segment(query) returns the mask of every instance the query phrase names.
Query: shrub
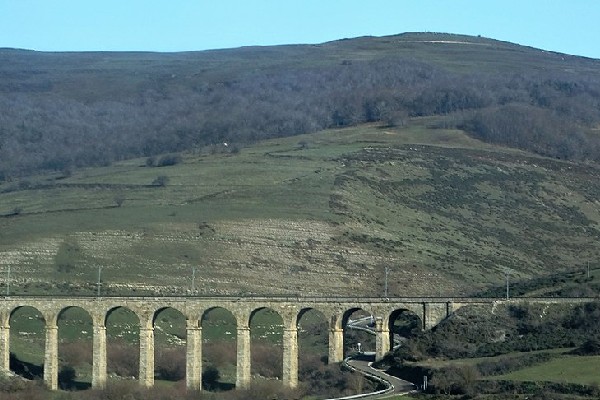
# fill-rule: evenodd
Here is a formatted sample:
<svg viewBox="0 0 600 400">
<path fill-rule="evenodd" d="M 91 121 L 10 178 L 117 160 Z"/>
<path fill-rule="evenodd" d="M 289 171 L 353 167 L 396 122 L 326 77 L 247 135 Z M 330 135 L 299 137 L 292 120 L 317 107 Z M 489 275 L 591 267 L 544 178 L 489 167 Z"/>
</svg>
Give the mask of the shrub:
<svg viewBox="0 0 600 400">
<path fill-rule="evenodd" d="M 154 167 L 156 164 L 156 158 L 152 156 L 147 158 L 145 164 L 148 167 Z"/>
<path fill-rule="evenodd" d="M 218 388 L 218 382 L 220 378 L 220 372 L 216 367 L 212 366 L 208 366 L 202 374 L 202 385 L 204 389 L 209 390 L 214 390 Z"/>
<path fill-rule="evenodd" d="M 254 380 L 247 389 L 237 390 L 227 395 L 226 399 L 237 400 L 263 400 L 267 399 L 272 400 L 294 399 L 301 398 L 301 391 L 299 390 L 289 389 L 283 386 L 282 381 L 268 380 Z"/>
<path fill-rule="evenodd" d="M 186 356 L 185 352 L 185 348 L 181 347 L 171 348 L 159 351 L 155 359 L 156 372 L 161 379 L 172 381 L 177 381 L 185 379 Z"/>
<path fill-rule="evenodd" d="M 114 373 L 119 376 L 126 377 L 135 377 L 138 375 L 139 367 L 139 351 L 136 347 L 124 341 L 120 341 L 111 344 L 107 347 L 108 367 L 107 365 L 108 371 Z"/>
<path fill-rule="evenodd" d="M 281 346 L 276 346 L 272 344 L 264 342 L 260 342 L 252 345 L 252 368 L 254 373 L 264 377 L 272 377 L 281 378 L 283 365 L 282 362 L 282 350 Z"/>
<path fill-rule="evenodd" d="M 163 156 L 156 162 L 156 167 L 161 167 L 172 166 L 180 163 L 182 160 L 181 156 L 177 154 L 171 154 Z"/>
<path fill-rule="evenodd" d="M 10 393 L 17 392 L 25 390 L 26 386 L 26 382 L 20 377 L 16 377 L 7 375 L 3 373 L 0 373 L 0 393 Z"/>
<path fill-rule="evenodd" d="M 169 179 L 167 176 L 161 175 L 154 179 L 152 183 L 153 185 L 163 187 L 167 185 L 169 181 Z"/>
<path fill-rule="evenodd" d="M 71 366 L 63 366 L 58 374 L 58 380 L 60 388 L 64 390 L 68 390 L 73 388 L 75 383 L 76 373 L 75 369 Z"/>
<path fill-rule="evenodd" d="M 592 338 L 587 340 L 580 346 L 571 353 L 581 355 L 600 355 L 600 340 L 597 338 Z"/>
<path fill-rule="evenodd" d="M 435 371 L 430 381 L 430 389 L 437 393 L 442 393 L 447 395 L 452 394 L 469 394 L 473 392 L 475 383 L 479 377 L 478 371 L 473 366 L 450 366 Z"/>
<path fill-rule="evenodd" d="M 124 194 L 122 193 L 118 193 L 114 196 L 113 200 L 115 204 L 117 207 L 121 207 L 125 200 L 126 199 Z"/>
<path fill-rule="evenodd" d="M 204 343 L 203 353 L 204 357 L 209 360 L 217 367 L 222 367 L 226 365 L 235 365 L 237 358 L 237 352 L 236 343 L 231 341 L 216 341 L 212 342 Z"/>
<path fill-rule="evenodd" d="M 62 360 L 65 365 L 77 366 L 85 363 L 90 364 L 92 363 L 92 343 L 88 341 L 79 340 L 77 341 L 60 343 L 60 355 Z"/>
</svg>

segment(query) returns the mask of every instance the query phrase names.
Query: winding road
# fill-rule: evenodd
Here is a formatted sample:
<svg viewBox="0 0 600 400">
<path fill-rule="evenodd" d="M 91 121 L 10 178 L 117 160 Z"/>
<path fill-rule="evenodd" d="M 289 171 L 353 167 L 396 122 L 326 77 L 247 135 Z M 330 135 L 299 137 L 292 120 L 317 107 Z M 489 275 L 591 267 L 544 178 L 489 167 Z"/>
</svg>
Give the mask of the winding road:
<svg viewBox="0 0 600 400">
<path fill-rule="evenodd" d="M 345 363 L 351 368 L 364 375 L 374 377 L 381 381 L 387 382 L 389 388 L 380 391 L 344 397 L 336 399 L 327 399 L 330 400 L 370 399 L 383 399 L 406 394 L 416 391 L 416 386 L 409 382 L 388 374 L 383 371 L 374 368 L 370 365 L 375 361 L 375 352 L 361 352 L 361 353 L 345 360 Z M 352 321 L 348 321 L 348 328 L 362 330 L 374 334 L 376 333 L 371 329 L 372 317 L 365 317 Z"/>
<path fill-rule="evenodd" d="M 390 375 L 382 371 L 371 367 L 371 363 L 375 360 L 375 354 L 365 353 L 348 360 L 347 364 L 363 374 L 377 377 L 382 380 L 387 382 L 391 385 L 393 389 L 384 393 L 375 392 L 351 397 L 351 398 L 370 399 L 384 399 L 394 396 L 407 394 L 416 390 L 416 386 L 407 381 Z"/>
</svg>

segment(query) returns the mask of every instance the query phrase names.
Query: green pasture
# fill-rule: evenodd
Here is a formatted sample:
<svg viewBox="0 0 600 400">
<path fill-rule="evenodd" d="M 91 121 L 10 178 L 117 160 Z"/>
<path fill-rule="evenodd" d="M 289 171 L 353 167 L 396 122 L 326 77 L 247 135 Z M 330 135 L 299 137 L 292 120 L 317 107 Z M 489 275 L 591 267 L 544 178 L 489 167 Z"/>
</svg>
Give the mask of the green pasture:
<svg viewBox="0 0 600 400">
<path fill-rule="evenodd" d="M 586 385 L 599 385 L 600 379 L 598 372 L 600 369 L 600 356 L 577 356 L 563 355 L 550 361 L 515 371 L 505 375 L 491 377 L 491 379 L 503 380 L 545 382 L 572 383 Z"/>
<path fill-rule="evenodd" d="M 570 269 L 584 260 L 591 260 L 593 269 L 600 251 L 595 244 L 600 236 L 600 213 L 594 203 L 600 192 L 600 174 L 595 167 L 552 160 L 479 142 L 456 130 L 434 128 L 444 117 L 412 119 L 406 126 L 397 128 L 368 125 L 268 140 L 242 148 L 239 153 L 217 153 L 195 152 L 182 155 L 182 163 L 167 167 L 147 167 L 144 159 L 128 160 L 106 167 L 75 170 L 70 176 L 46 175 L 0 184 L 0 256 L 11 261 L 11 293 L 94 293 L 101 265 L 103 294 L 191 294 L 192 270 L 196 269 L 195 294 L 308 293 L 379 295 L 382 291 L 381 280 L 386 265 L 391 268 L 390 294 L 443 295 L 470 292 L 503 282 L 505 270 L 510 269 L 517 280 Z M 151 184 L 159 175 L 169 178 L 165 187 Z"/>
</svg>

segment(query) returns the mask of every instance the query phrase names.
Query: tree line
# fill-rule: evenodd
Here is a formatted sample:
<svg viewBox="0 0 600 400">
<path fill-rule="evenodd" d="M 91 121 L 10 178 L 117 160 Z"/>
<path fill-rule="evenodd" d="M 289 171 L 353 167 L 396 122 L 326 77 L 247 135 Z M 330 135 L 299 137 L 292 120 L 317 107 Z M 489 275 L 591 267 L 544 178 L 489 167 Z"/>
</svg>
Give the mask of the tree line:
<svg viewBox="0 0 600 400">
<path fill-rule="evenodd" d="M 0 86 L 0 181 L 6 180 L 44 170 L 67 170 L 81 166 L 104 165 L 123 159 L 177 152 L 226 142 L 242 144 L 268 138 L 308 133 L 328 128 L 349 126 L 367 122 L 401 125 L 411 116 L 445 116 L 444 127 L 459 128 L 480 139 L 567 160 L 598 160 L 600 156 L 597 130 L 600 125 L 600 76 L 597 71 L 576 75 L 555 70 L 517 73 L 485 72 L 458 72 L 403 56 L 387 55 L 381 59 L 261 69 L 240 74 L 224 72 L 223 79 L 204 79 L 201 74 L 196 80 L 170 84 L 152 77 L 145 84 L 123 96 L 111 95 L 98 96 L 91 100 L 68 95 L 64 90 L 55 90 L 52 82 L 45 82 L 42 73 L 27 78 L 28 83 Z M 120 79 L 134 79 L 130 72 Z"/>
</svg>

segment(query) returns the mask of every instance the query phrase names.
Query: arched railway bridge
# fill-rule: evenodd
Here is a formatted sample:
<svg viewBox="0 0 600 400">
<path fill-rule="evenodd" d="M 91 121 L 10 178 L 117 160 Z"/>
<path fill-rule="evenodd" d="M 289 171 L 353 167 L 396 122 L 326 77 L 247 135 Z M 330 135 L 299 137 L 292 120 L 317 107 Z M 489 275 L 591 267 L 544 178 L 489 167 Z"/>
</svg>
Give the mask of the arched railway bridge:
<svg viewBox="0 0 600 400">
<path fill-rule="evenodd" d="M 251 381 L 250 324 L 254 313 L 269 307 L 281 316 L 283 323 L 283 384 L 292 388 L 298 386 L 298 321 L 303 314 L 310 310 L 317 310 L 327 318 L 329 335 L 328 354 L 330 363 L 340 362 L 343 358 L 344 329 L 351 314 L 360 309 L 374 316 L 376 341 L 376 358 L 380 359 L 390 350 L 392 341 L 390 332 L 395 319 L 401 312 L 408 311 L 420 316 L 423 329 L 430 329 L 461 307 L 477 304 L 489 306 L 490 313 L 494 306 L 502 302 L 521 303 L 582 303 L 597 300 L 593 298 L 517 298 L 508 300 L 493 298 L 405 297 L 384 298 L 374 297 L 318 297 L 262 296 L 240 297 L 234 296 L 200 297 L 78 297 L 7 296 L 0 299 L 0 371 L 10 371 L 10 316 L 20 307 L 32 307 L 38 310 L 45 322 L 44 381 L 50 389 L 58 389 L 58 320 L 62 313 L 73 307 L 79 307 L 89 314 L 93 324 L 92 349 L 92 387 L 101 388 L 107 384 L 107 347 L 106 324 L 108 316 L 115 310 L 123 307 L 133 311 L 139 319 L 139 348 L 140 352 L 139 371 L 140 386 L 151 387 L 154 383 L 154 328 L 157 314 L 167 308 L 175 309 L 186 317 L 186 384 L 189 389 L 200 390 L 202 370 L 202 323 L 204 315 L 215 308 L 227 309 L 236 318 L 237 350 L 236 387 L 246 387 Z"/>
</svg>

